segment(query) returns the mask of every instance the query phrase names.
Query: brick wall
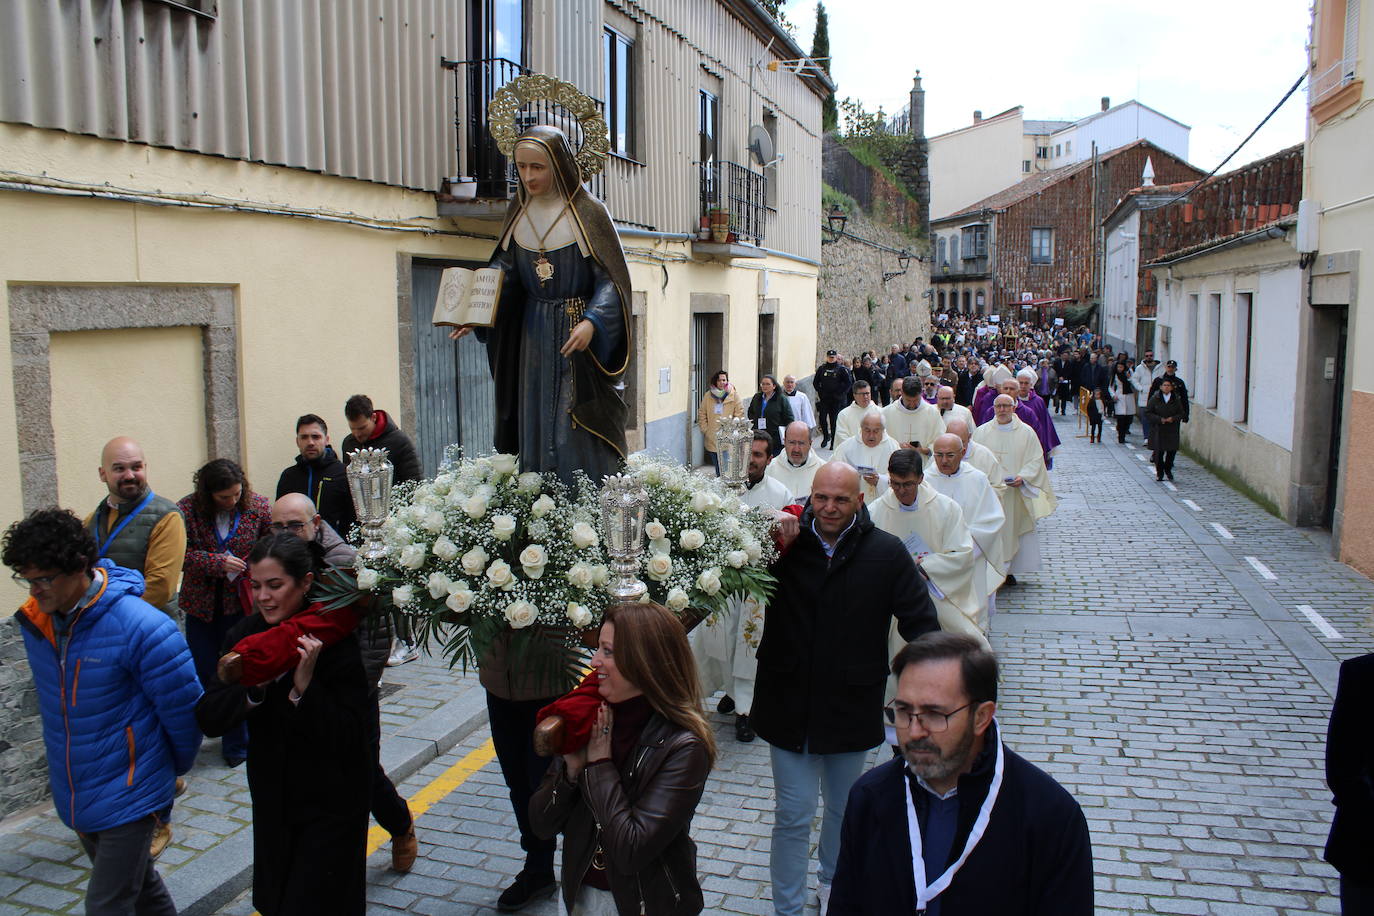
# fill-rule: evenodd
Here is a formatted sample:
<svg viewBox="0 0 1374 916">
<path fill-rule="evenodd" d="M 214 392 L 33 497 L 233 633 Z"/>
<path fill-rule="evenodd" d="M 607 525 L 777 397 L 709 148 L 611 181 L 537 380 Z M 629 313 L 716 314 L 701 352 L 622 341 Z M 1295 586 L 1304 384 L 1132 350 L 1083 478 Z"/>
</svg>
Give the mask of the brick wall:
<svg viewBox="0 0 1374 916">
<path fill-rule="evenodd" d="M 33 687 L 21 633 L 13 616 L 6 616 L 0 623 L 0 785 L 5 789 L 0 795 L 0 818 L 33 805 L 48 796 L 48 774 L 43 746 L 36 691 Z"/>
</svg>

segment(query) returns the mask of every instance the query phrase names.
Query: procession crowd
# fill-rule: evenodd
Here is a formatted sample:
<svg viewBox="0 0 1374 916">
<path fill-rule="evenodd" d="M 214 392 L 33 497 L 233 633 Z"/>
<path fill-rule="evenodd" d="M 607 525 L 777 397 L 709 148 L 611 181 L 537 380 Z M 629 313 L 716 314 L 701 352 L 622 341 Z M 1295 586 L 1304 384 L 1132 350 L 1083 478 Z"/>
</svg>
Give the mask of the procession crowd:
<svg viewBox="0 0 1374 916">
<path fill-rule="evenodd" d="M 567 694 L 531 680 L 499 639 L 479 667 L 493 740 L 526 857 L 523 867 L 499 893 L 496 909 L 513 912 L 559 891 L 569 914 L 695 914 L 704 906 L 690 826 L 719 749 L 703 700 L 734 719 L 735 740 L 767 742 L 773 779 L 772 911 L 791 916 L 808 908 L 813 819 L 821 812 L 814 898 L 823 914 L 1093 913 L 1092 845 L 1084 813 L 1069 792 L 1006 744 L 997 722 L 998 662 L 989 642 L 999 592 L 1044 571 L 1038 524 L 1054 512 L 1055 414 L 1081 410 L 1095 445 L 1108 418 L 1124 443 L 1139 415 L 1160 479 L 1172 479 L 1179 424 L 1189 421 L 1187 385 L 1146 350 L 1138 364 L 1079 329 L 993 326 L 957 316 L 940 322 L 931 339 L 846 359 L 831 349 L 804 391 L 793 376 L 764 376 L 746 401 L 719 371 L 701 400 L 697 418 L 710 460 L 720 418 L 745 415 L 754 428 L 742 502 L 774 519 L 777 589 L 766 606 L 737 594 L 727 612 L 687 633 L 674 614 L 655 604 L 621 604 L 606 614 L 585 682 Z M 226 765 L 246 763 L 253 806 L 254 904 L 263 915 L 364 912 L 368 815 L 391 835 L 392 869 L 409 871 L 420 849 L 413 816 L 380 764 L 379 680 L 384 667 L 415 657 L 408 635 L 355 608 L 327 615 L 317 589 L 334 568 L 352 567 L 355 551 L 343 538 L 355 521 L 344 468 L 321 416 L 305 413 L 296 423 L 297 460 L 280 475 L 274 501 L 255 492 L 240 466 L 223 458 L 206 463 L 179 502 L 153 493 L 143 447 L 124 436 L 105 445 L 98 472 L 109 493 L 84 519 L 64 509 L 39 509 L 5 531 L 2 558 L 31 596 L 18 614 L 39 695 L 55 807 L 92 859 L 85 911 L 94 914 L 173 914 L 177 911 L 153 864 L 175 827 L 175 803 L 205 735 L 217 739 Z M 388 447 L 400 482 L 422 475 L 412 441 L 362 394 L 344 405 L 350 431 L 341 448 Z M 550 759 L 534 752 L 534 725 L 554 713 L 580 738 Z M 872 750 L 887 744 L 892 758 L 864 772 Z M 553 868 L 562 836 L 561 881 Z"/>
</svg>

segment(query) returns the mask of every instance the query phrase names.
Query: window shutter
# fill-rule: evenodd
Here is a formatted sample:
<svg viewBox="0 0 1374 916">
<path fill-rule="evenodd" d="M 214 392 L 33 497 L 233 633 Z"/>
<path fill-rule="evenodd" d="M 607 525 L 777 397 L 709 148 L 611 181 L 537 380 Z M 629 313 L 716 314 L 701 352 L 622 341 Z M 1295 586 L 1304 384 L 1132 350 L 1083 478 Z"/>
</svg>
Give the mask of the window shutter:
<svg viewBox="0 0 1374 916">
<path fill-rule="evenodd" d="M 1356 60 L 1358 52 L 1360 0 L 1347 0 L 1344 28 L 1343 60 L 1342 77 L 1349 78 L 1354 76 Z"/>
</svg>

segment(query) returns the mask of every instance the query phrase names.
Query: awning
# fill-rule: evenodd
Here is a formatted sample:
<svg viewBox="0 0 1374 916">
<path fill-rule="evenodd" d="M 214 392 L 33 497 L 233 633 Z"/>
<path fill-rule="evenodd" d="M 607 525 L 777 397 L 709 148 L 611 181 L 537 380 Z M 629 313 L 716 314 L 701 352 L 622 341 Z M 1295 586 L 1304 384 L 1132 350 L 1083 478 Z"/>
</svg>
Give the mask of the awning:
<svg viewBox="0 0 1374 916">
<path fill-rule="evenodd" d="M 1039 307 L 1044 307 L 1060 303 L 1077 301 L 1075 297 L 1061 297 L 1059 298 L 1047 298 L 1024 301 L 1017 303 L 1023 308 L 1032 306 Z"/>
</svg>

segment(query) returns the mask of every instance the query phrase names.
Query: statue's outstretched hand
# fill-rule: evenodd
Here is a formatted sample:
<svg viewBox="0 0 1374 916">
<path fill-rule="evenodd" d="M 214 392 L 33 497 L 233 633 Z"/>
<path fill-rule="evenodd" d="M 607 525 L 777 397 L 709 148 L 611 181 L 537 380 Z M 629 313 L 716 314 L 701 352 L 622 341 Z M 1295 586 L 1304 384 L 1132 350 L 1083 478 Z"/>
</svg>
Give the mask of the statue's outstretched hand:
<svg viewBox="0 0 1374 916">
<path fill-rule="evenodd" d="M 473 329 L 471 325 L 461 325 L 453 328 L 449 334 L 450 339 L 457 340 L 471 333 Z"/>
<path fill-rule="evenodd" d="M 587 349 L 593 337 L 595 330 L 594 324 L 589 319 L 583 319 L 572 329 L 567 340 L 560 350 L 560 355 L 567 357 L 575 352 Z"/>
</svg>

